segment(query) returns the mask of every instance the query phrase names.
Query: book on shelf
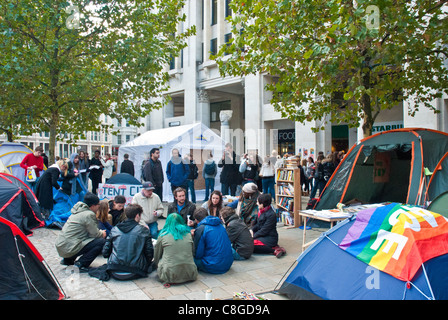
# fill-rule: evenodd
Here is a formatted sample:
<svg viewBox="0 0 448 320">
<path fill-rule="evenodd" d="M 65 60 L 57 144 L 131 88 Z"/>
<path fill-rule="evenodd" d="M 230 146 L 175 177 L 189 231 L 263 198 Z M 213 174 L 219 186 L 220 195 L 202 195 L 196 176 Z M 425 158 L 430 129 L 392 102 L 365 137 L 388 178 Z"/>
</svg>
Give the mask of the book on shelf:
<svg viewBox="0 0 448 320">
<path fill-rule="evenodd" d="M 278 190 L 280 195 L 283 195 L 294 196 L 294 189 L 292 185 L 286 184 L 280 185 L 279 183 Z"/>
<path fill-rule="evenodd" d="M 289 211 L 293 211 L 294 209 L 294 200 L 290 198 L 285 197 L 281 197 L 278 202 L 279 205 L 285 209 Z"/>
<path fill-rule="evenodd" d="M 286 160 L 286 167 L 289 168 L 297 168 L 299 164 L 299 158 L 297 157 L 291 157 Z"/>
<path fill-rule="evenodd" d="M 277 180 L 285 180 L 289 181 L 294 182 L 294 172 L 290 170 L 279 170 L 277 174 Z"/>
</svg>

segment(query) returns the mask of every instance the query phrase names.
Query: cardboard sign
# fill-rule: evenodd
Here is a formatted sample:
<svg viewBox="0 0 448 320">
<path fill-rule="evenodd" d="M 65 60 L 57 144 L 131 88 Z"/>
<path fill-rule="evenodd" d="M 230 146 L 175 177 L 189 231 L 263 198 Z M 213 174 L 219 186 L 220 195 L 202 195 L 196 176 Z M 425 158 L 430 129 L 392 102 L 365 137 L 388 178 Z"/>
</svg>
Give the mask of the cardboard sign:
<svg viewBox="0 0 448 320">
<path fill-rule="evenodd" d="M 100 200 L 107 199 L 112 200 L 118 195 L 123 195 L 126 199 L 126 205 L 130 204 L 134 195 L 140 192 L 142 188 L 142 185 L 136 185 L 114 184 L 109 184 L 100 184 L 97 190 L 98 196 Z"/>
<path fill-rule="evenodd" d="M 390 172 L 391 156 L 389 152 L 384 152 L 380 153 L 376 153 L 375 155 L 374 166 L 374 183 L 385 183 L 389 182 L 390 174 Z"/>
</svg>

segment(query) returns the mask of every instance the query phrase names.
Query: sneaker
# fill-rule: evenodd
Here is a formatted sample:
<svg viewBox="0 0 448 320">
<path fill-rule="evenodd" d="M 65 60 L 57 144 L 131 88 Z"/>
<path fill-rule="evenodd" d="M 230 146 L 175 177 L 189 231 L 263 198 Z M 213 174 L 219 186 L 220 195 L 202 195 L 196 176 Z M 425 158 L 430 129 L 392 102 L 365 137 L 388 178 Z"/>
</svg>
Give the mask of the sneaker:
<svg viewBox="0 0 448 320">
<path fill-rule="evenodd" d="M 74 265 L 79 268 L 80 273 L 85 273 L 89 271 L 89 268 L 84 266 L 78 261 L 76 261 Z"/>
<path fill-rule="evenodd" d="M 275 254 L 276 258 L 279 258 L 285 254 L 286 254 L 286 250 L 284 248 L 281 247 L 277 248 L 274 252 L 274 256 Z"/>
<path fill-rule="evenodd" d="M 60 262 L 61 265 L 65 265 L 67 266 L 74 265 L 74 264 L 73 260 L 71 260 L 63 258 Z"/>
</svg>

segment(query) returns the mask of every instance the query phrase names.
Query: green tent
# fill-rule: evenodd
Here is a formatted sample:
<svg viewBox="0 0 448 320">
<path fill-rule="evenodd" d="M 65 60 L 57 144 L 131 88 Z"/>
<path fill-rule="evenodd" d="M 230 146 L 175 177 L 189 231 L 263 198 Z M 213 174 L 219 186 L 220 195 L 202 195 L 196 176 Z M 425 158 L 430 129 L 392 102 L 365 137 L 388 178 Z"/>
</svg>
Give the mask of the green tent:
<svg viewBox="0 0 448 320">
<path fill-rule="evenodd" d="M 433 212 L 438 213 L 448 218 L 448 191 L 446 191 L 435 198 L 428 207 L 428 210 Z"/>
<path fill-rule="evenodd" d="M 334 172 L 320 196 L 315 206 L 316 210 L 336 208 L 338 203 L 348 203 L 352 201 L 364 203 L 396 202 L 417 205 L 424 205 L 435 199 L 439 195 L 448 190 L 448 138 L 448 134 L 436 130 L 417 128 L 405 128 L 377 133 L 360 141 L 351 148 Z"/>
</svg>

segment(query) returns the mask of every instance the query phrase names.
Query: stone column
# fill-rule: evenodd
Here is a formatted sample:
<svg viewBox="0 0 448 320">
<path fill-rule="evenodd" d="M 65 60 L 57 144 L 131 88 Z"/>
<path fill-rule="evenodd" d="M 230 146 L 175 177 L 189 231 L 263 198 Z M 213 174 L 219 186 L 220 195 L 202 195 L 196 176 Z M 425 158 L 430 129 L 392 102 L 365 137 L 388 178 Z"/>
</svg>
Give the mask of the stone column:
<svg viewBox="0 0 448 320">
<path fill-rule="evenodd" d="M 231 139 L 231 135 L 229 122 L 232 116 L 233 112 L 232 110 L 224 110 L 220 112 L 221 130 L 221 136 L 225 143 L 232 143 Z"/>
<path fill-rule="evenodd" d="M 210 127 L 210 103 L 209 96 L 206 90 L 202 89 L 197 89 L 197 102 L 198 100 L 197 107 L 197 119 L 195 120 L 199 121 L 208 127 Z"/>
</svg>

